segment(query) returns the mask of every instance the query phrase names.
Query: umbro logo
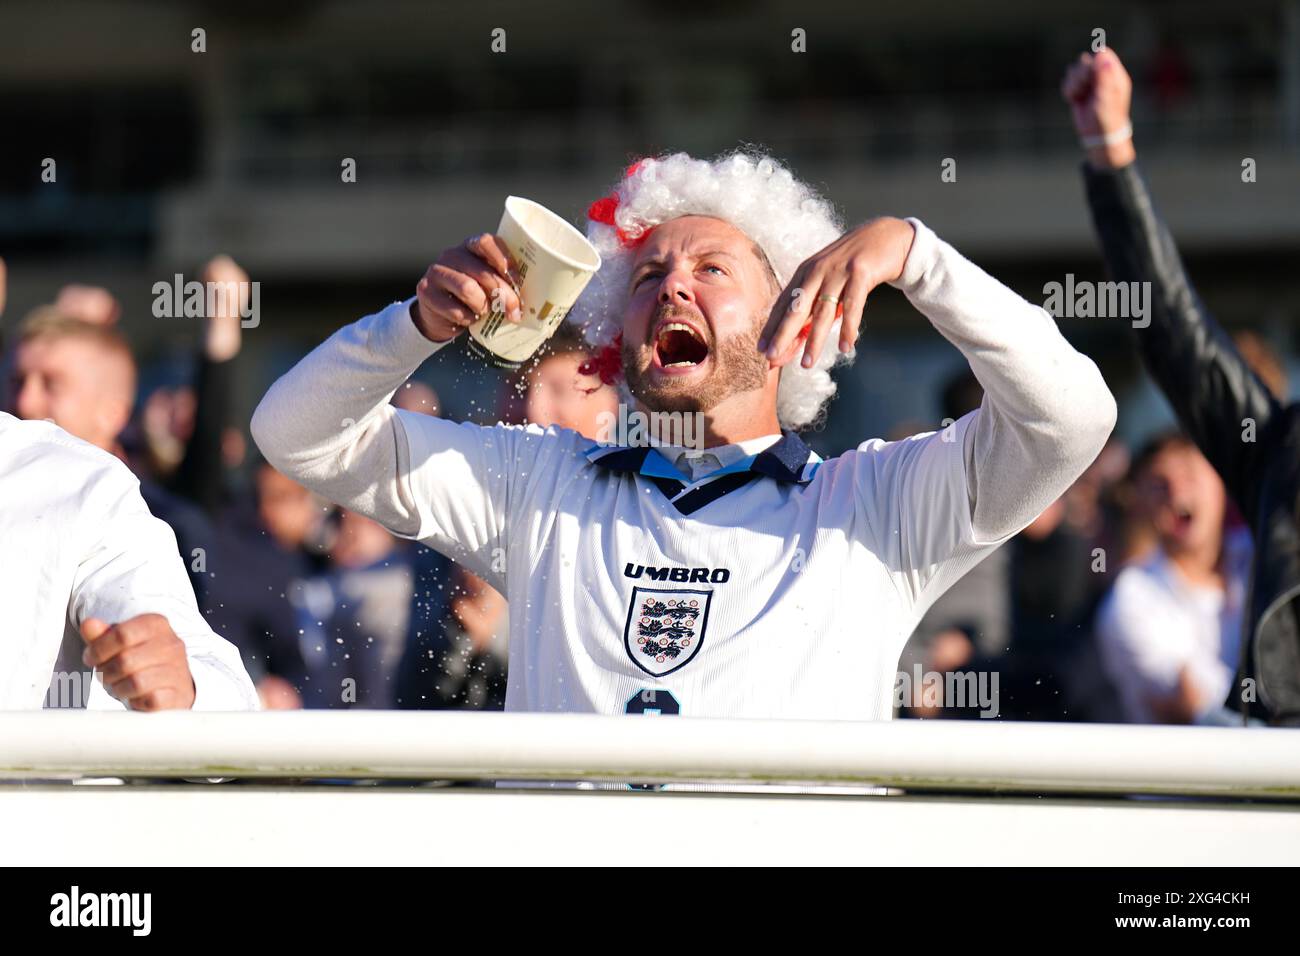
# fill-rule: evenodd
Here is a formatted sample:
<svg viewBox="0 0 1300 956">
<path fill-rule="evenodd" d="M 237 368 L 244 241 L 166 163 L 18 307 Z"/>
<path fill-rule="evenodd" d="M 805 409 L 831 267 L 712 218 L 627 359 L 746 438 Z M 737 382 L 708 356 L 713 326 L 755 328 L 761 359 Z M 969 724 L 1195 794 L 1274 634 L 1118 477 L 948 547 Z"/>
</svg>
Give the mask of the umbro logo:
<svg viewBox="0 0 1300 956">
<path fill-rule="evenodd" d="M 726 568 L 715 568 L 659 567 L 628 563 L 625 567 L 624 573 L 626 577 L 635 579 L 643 576 L 656 581 L 670 581 L 680 583 L 713 583 L 718 584 L 727 582 L 730 577 L 730 570 Z"/>
</svg>

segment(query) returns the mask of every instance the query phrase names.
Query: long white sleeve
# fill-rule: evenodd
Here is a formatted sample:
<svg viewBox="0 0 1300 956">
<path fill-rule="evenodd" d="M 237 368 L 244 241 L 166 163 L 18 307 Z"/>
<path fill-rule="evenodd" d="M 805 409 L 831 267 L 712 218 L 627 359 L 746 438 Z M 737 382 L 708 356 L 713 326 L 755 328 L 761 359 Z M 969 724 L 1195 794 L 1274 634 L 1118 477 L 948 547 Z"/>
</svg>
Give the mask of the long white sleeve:
<svg viewBox="0 0 1300 956">
<path fill-rule="evenodd" d="M 284 474 L 336 503 L 378 521 L 395 534 L 429 543 L 501 589 L 510 485 L 530 470 L 520 455 L 531 437 L 521 428 L 479 426 L 396 409 L 388 403 L 392 395 L 426 359 L 443 346 L 426 340 L 411 320 L 408 299 L 339 329 L 272 385 L 255 410 L 250 426 L 253 438 L 269 462 Z"/>
<path fill-rule="evenodd" d="M 902 274 L 894 284 L 963 355 L 986 391 L 981 407 L 941 430 L 887 443 L 874 438 L 846 456 L 842 480 L 853 482 L 860 519 L 857 534 L 889 569 L 900 596 L 917 619 L 934 600 L 995 548 L 1030 522 L 1065 491 L 1101 450 L 1115 422 L 1115 403 L 1093 362 L 1070 347 L 1047 312 L 1016 295 L 956 252 L 919 221 L 911 219 L 916 234 Z"/>
<path fill-rule="evenodd" d="M 274 383 L 256 408 L 250 423 L 252 437 L 269 462 L 283 473 L 330 500 L 372 517 L 396 533 L 414 533 L 418 528 L 418 513 L 405 479 L 409 450 L 399 422 L 401 414 L 388 403 L 397 388 L 439 347 L 419 333 L 408 313 L 409 303 L 395 303 L 386 309 L 339 329 Z"/>
<path fill-rule="evenodd" d="M 73 577 L 68 610 L 68 624 L 75 629 L 88 617 L 100 618 L 111 625 L 147 613 L 161 614 L 184 643 L 196 693 L 193 710 L 258 710 L 258 697 L 236 647 L 214 633 L 199 611 L 171 528 L 150 513 L 138 489 L 138 482 L 121 463 L 115 461 L 87 482 L 82 514 L 94 531 Z M 86 701 L 87 709 L 124 709 L 124 705 L 109 694 L 96 675 Z"/>
<path fill-rule="evenodd" d="M 1094 362 L 1070 347 L 1047 310 L 1026 301 L 958 253 L 919 220 L 908 219 L 917 232 L 902 275 L 894 284 L 940 333 L 963 353 L 986 395 L 963 437 L 973 526 L 977 541 L 995 541 L 1019 530 L 1044 511 L 1090 465 L 1104 445 L 1116 422 L 1116 403 Z"/>
</svg>

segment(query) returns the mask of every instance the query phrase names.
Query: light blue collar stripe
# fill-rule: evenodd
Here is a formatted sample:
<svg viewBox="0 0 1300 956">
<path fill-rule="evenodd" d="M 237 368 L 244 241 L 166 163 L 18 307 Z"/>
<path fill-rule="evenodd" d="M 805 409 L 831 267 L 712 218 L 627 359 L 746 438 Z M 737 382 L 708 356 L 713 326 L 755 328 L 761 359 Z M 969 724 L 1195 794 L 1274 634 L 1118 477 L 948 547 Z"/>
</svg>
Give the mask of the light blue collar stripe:
<svg viewBox="0 0 1300 956">
<path fill-rule="evenodd" d="M 708 482 L 717 477 L 753 470 L 753 465 L 766 450 L 743 458 L 727 466 L 703 476 L 696 480 L 681 471 L 656 448 L 650 447 L 640 464 L 639 473 L 649 477 L 663 478 L 681 482 L 687 486 Z M 595 442 L 581 452 L 589 461 L 596 462 L 608 455 L 620 452 L 631 452 L 637 449 L 615 444 L 606 444 Z M 823 460 L 816 453 L 811 451 L 798 480 L 802 482 L 810 481 Z"/>
<path fill-rule="evenodd" d="M 646 456 L 640 469 L 640 474 L 652 477 L 666 478 L 678 481 L 688 481 L 689 479 L 671 463 L 656 449 L 652 448 Z"/>
<path fill-rule="evenodd" d="M 751 470 L 751 466 L 757 458 L 757 455 L 750 455 L 716 471 L 712 472 L 702 477 L 709 479 L 729 474 Z"/>
</svg>

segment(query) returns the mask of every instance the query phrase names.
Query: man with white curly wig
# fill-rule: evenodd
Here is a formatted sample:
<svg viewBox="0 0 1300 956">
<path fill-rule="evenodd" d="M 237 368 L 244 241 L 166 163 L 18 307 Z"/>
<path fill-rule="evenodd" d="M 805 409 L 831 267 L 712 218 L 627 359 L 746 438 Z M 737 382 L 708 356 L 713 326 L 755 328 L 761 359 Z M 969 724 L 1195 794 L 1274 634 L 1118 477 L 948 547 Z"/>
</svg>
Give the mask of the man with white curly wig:
<svg viewBox="0 0 1300 956">
<path fill-rule="evenodd" d="M 569 314 L 594 348 L 585 371 L 620 384 L 632 412 L 699 415 L 704 446 L 594 443 L 567 429 L 457 423 L 394 409 L 388 397 L 426 360 L 500 299 L 517 322 L 514 265 L 500 237 L 484 233 L 444 252 L 421 279 L 415 296 L 339 330 L 272 386 L 253 416 L 252 435 L 273 465 L 323 495 L 456 559 L 507 595 L 512 610 L 506 710 L 874 720 L 892 716 L 896 668 L 903 644 L 928 606 L 977 562 L 1043 512 L 1093 460 L 1113 428 L 1116 406 L 1095 365 L 1068 345 L 1047 313 L 1002 286 L 913 219 L 878 218 L 846 232 L 831 206 L 780 163 L 760 153 L 740 150 L 708 162 L 679 153 L 640 160 L 588 212 L 588 233 L 604 264 Z M 944 429 L 890 444 L 874 439 L 824 462 L 796 434 L 819 418 L 834 391 L 829 367 L 851 357 L 867 295 L 880 284 L 894 285 L 965 357 L 986 391 L 982 407 Z"/>
</svg>

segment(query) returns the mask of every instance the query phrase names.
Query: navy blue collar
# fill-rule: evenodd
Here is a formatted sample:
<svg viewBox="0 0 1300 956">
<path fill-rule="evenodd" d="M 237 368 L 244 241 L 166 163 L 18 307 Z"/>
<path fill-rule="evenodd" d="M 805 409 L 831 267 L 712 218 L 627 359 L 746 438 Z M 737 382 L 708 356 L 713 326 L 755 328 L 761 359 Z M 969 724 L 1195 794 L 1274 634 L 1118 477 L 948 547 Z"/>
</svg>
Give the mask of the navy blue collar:
<svg viewBox="0 0 1300 956">
<path fill-rule="evenodd" d="M 810 481 L 821 461 L 820 457 L 807 446 L 795 432 L 782 429 L 782 438 L 757 455 L 750 469 L 780 481 L 804 484 Z"/>
<path fill-rule="evenodd" d="M 793 431 L 783 430 L 781 438 L 749 460 L 747 470 L 782 482 L 808 483 L 821 460 Z M 611 470 L 640 473 L 648 477 L 681 480 L 675 473 L 665 474 L 663 468 L 665 459 L 649 446 L 636 447 L 594 444 L 583 452 L 589 461 Z"/>
<path fill-rule="evenodd" d="M 760 477 L 768 477 L 780 482 L 803 485 L 810 482 L 822 460 L 793 432 L 783 430 L 781 438 L 759 453 L 688 484 L 681 473 L 654 448 L 594 444 L 583 452 L 590 461 L 612 471 L 622 471 L 642 476 L 656 486 L 681 515 L 690 515 L 704 506 Z"/>
</svg>

